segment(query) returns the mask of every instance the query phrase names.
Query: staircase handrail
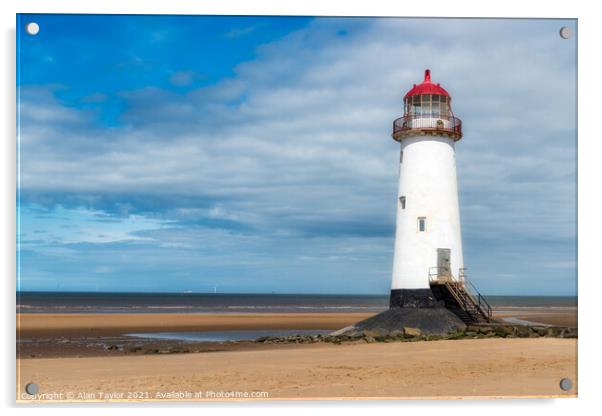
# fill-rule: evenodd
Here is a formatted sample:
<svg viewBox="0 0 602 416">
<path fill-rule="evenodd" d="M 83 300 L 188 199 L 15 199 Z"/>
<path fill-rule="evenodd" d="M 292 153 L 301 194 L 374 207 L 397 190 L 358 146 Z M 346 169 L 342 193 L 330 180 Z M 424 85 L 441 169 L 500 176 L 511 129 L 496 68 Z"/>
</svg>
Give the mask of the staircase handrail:
<svg viewBox="0 0 602 416">
<path fill-rule="evenodd" d="M 440 283 L 444 284 L 455 299 L 458 304 L 462 306 L 463 309 L 467 311 L 467 313 L 471 313 L 467 307 L 466 296 L 462 296 L 462 293 L 458 289 L 454 283 L 461 283 L 452 278 L 450 279 L 440 279 L 441 275 L 440 276 L 439 272 L 440 267 L 429 267 L 429 283 Z"/>
<path fill-rule="evenodd" d="M 473 315 L 474 311 L 468 308 L 468 300 L 472 303 L 472 307 L 479 313 L 490 323 L 492 316 L 492 309 L 490 305 L 484 297 L 480 293 L 476 287 L 467 277 L 465 272 L 466 268 L 460 268 L 459 273 L 460 279 L 455 279 L 452 274 L 444 279 L 440 279 L 439 267 L 429 267 L 429 282 L 444 284 L 458 303 L 468 313 Z M 460 291 L 457 286 L 460 285 L 466 290 Z"/>
<path fill-rule="evenodd" d="M 473 291 L 474 293 L 472 295 L 477 297 L 479 309 L 484 307 L 485 310 L 483 311 L 486 316 L 488 321 L 490 321 L 492 316 L 492 309 L 490 305 L 484 297 L 480 293 L 474 284 L 469 279 L 464 276 L 464 282 L 468 283 L 469 287 L 469 291 Z"/>
</svg>

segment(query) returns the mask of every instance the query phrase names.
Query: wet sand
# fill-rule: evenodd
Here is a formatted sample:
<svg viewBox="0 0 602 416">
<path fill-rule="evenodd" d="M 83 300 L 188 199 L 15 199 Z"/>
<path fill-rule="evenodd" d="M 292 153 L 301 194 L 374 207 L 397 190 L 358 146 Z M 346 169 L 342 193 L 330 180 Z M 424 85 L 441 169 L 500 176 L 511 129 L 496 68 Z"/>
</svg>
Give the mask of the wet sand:
<svg viewBox="0 0 602 416">
<path fill-rule="evenodd" d="M 22 338 L 40 337 L 97 336 L 114 336 L 126 333 L 147 332 L 225 331 L 231 330 L 288 329 L 330 329 L 335 330 L 352 324 L 373 315 L 369 313 L 279 313 L 275 314 L 265 313 L 230 314 L 156 314 L 152 313 L 144 314 L 35 314 L 17 314 L 17 333 Z"/>
<path fill-rule="evenodd" d="M 512 318 L 524 321 L 555 326 L 578 327 L 578 317 L 576 308 L 568 308 L 557 310 L 553 310 L 542 308 L 525 311 L 524 309 L 516 308 L 518 309 L 501 311 L 494 314 L 495 318 L 502 321 L 506 318 Z"/>
<path fill-rule="evenodd" d="M 138 355 L 263 349 L 270 348 L 282 348 L 282 346 L 268 346 L 249 341 L 220 343 L 216 342 L 186 342 L 171 340 L 157 340 L 131 337 L 124 334 L 139 333 L 262 330 L 334 330 L 342 328 L 369 317 L 371 313 L 280 313 L 276 314 L 258 313 L 247 314 L 17 314 L 17 357 L 25 359 L 40 358 Z"/>
<path fill-rule="evenodd" d="M 370 317 L 374 313 L 276 313 L 200 314 L 150 314 L 27 314 L 19 313 L 17 317 L 17 331 L 20 338 L 68 336 L 113 336 L 138 332 L 166 332 L 244 330 L 267 329 L 338 329 Z M 577 308 L 568 308 L 553 310 L 542 308 L 532 308 L 528 310 L 517 308 L 513 310 L 496 311 L 493 318 L 500 320 L 510 317 L 542 324 L 565 326 L 577 326 Z"/>
<path fill-rule="evenodd" d="M 190 342 L 136 338 L 125 335 L 134 333 L 182 332 L 260 330 L 336 330 L 369 317 L 371 313 L 280 313 L 276 314 L 262 313 L 237 314 L 17 314 L 17 358 L 48 358 L 161 354 L 242 350 L 254 350 L 270 348 L 282 348 L 282 346 L 268 346 L 247 341 L 222 343 L 214 342 Z M 551 310 L 541 309 L 525 311 L 521 309 L 513 311 L 503 311 L 495 314 L 495 318 L 501 321 L 505 319 L 515 319 L 551 325 L 576 326 L 576 309 Z"/>
</svg>

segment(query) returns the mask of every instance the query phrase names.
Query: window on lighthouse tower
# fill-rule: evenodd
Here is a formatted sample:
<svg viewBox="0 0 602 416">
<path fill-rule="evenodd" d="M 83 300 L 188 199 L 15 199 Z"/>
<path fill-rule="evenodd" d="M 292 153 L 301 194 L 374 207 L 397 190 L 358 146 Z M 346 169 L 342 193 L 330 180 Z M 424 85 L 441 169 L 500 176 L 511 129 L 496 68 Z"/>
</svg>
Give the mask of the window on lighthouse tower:
<svg viewBox="0 0 602 416">
<path fill-rule="evenodd" d="M 418 231 L 421 232 L 425 232 L 426 230 L 426 217 L 418 217 Z"/>
</svg>

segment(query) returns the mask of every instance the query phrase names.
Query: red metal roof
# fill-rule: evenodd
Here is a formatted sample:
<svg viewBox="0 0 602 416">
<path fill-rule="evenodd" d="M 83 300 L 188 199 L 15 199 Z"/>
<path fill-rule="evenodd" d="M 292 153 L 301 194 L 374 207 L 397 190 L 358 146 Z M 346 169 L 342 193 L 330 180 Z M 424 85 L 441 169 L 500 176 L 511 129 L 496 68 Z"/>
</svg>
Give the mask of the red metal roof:
<svg viewBox="0 0 602 416">
<path fill-rule="evenodd" d="M 425 73 L 424 81 L 419 85 L 414 84 L 413 88 L 405 95 L 404 100 L 409 97 L 416 95 L 429 94 L 433 94 L 444 95 L 450 97 L 449 93 L 438 84 L 431 83 L 430 70 L 426 68 Z"/>
</svg>

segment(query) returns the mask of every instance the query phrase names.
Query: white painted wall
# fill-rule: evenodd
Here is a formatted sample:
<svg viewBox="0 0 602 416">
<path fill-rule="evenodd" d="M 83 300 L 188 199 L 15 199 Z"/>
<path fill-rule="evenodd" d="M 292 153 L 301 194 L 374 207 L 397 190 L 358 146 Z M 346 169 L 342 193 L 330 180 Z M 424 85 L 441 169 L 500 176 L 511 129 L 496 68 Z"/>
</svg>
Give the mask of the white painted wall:
<svg viewBox="0 0 602 416">
<path fill-rule="evenodd" d="M 451 269 L 453 275 L 457 280 L 459 269 L 464 267 L 463 261 L 454 140 L 446 137 L 424 136 L 411 136 L 401 140 L 401 149 L 403 156 L 399 171 L 399 183 L 397 203 L 396 231 L 392 285 L 392 289 L 410 289 L 429 288 L 428 274 L 429 268 L 437 266 L 437 248 L 451 248 Z M 426 217 L 426 231 L 418 232 L 418 217 Z M 400 196 L 406 196 L 405 209 L 401 209 Z"/>
</svg>

